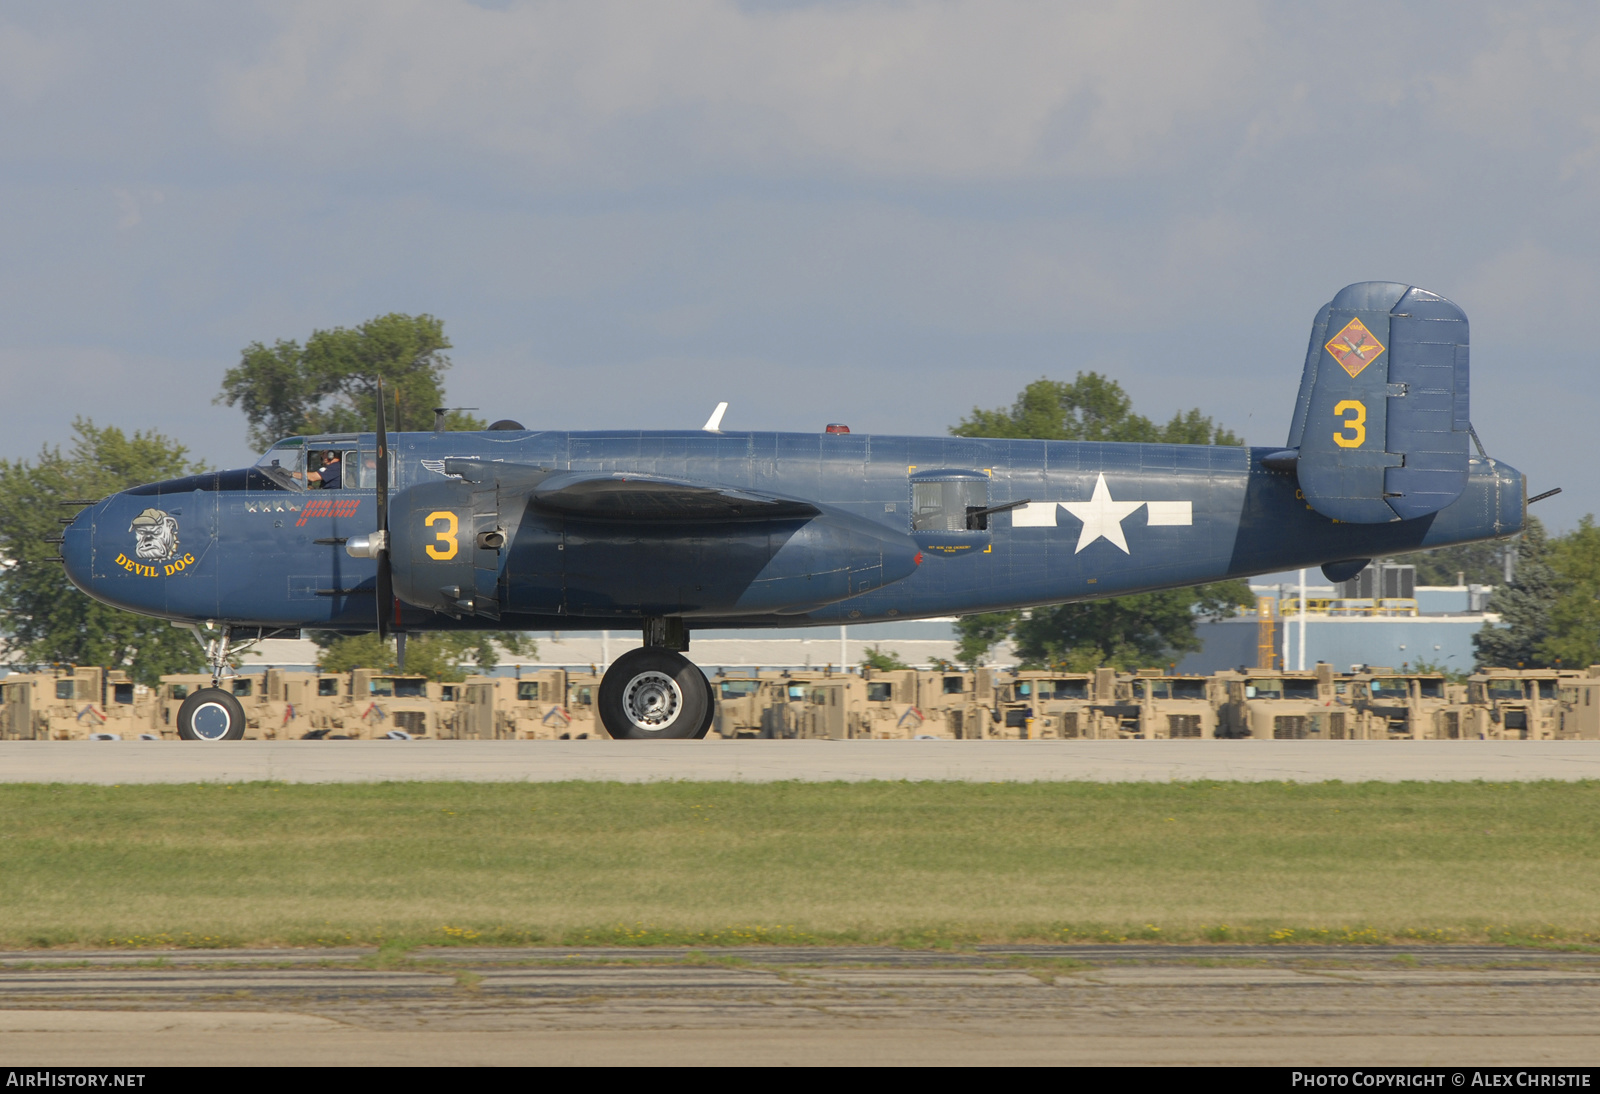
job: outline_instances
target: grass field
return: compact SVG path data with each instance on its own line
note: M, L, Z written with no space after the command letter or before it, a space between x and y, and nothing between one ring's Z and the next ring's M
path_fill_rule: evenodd
M1600 940L1600 782L1504 784L707 784L390 784L370 785L0 786L0 946L407 942L688 943L889 941L935 945L976 941L1165 939L1175 941Z

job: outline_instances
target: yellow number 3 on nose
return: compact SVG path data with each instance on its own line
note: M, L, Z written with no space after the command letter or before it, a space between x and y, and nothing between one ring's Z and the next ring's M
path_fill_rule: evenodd
M425 520L425 526L434 529L434 540L443 547L437 547L432 543L425 545L425 552L432 559L440 561L454 559L458 550L457 532L458 524L456 515L448 511L437 511L429 514ZM435 526L442 522L447 526L440 531Z
M1363 403L1355 400L1346 400L1338 403L1334 408L1334 414L1342 418L1348 413L1352 416L1344 419L1341 431L1334 434L1333 438L1336 444L1344 448L1359 448L1366 440L1366 431L1365 427L1367 410Z

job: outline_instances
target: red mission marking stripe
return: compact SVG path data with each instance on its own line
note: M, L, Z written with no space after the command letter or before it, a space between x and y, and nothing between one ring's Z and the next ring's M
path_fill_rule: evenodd
M361 499L342 499L318 498L308 500L303 507L300 518L296 522L297 527L304 526L309 517L349 517L356 513L361 503Z

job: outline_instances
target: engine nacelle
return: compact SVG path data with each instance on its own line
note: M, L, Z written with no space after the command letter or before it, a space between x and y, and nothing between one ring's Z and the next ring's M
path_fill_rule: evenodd
M497 484L451 479L420 484L396 494L390 507L388 547L396 596L408 604L454 615L476 615L498 620L502 610L501 585L504 551L509 537L501 526Z

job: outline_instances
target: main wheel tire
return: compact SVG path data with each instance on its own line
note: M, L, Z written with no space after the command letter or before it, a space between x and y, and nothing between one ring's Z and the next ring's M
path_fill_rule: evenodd
M711 695L706 677L695 664L675 652L657 648L642 648L625 653L608 669L600 684L598 705L601 721L609 736L619 739L692 739L703 736L709 726Z
M181 706L176 719L179 739L201 741L222 741L242 739L247 725L242 705L230 692L219 688L202 688L189 695Z
M695 735L695 739L704 739L714 724L717 707L717 687L702 671L699 675L705 681L706 701L706 711L699 730Z

